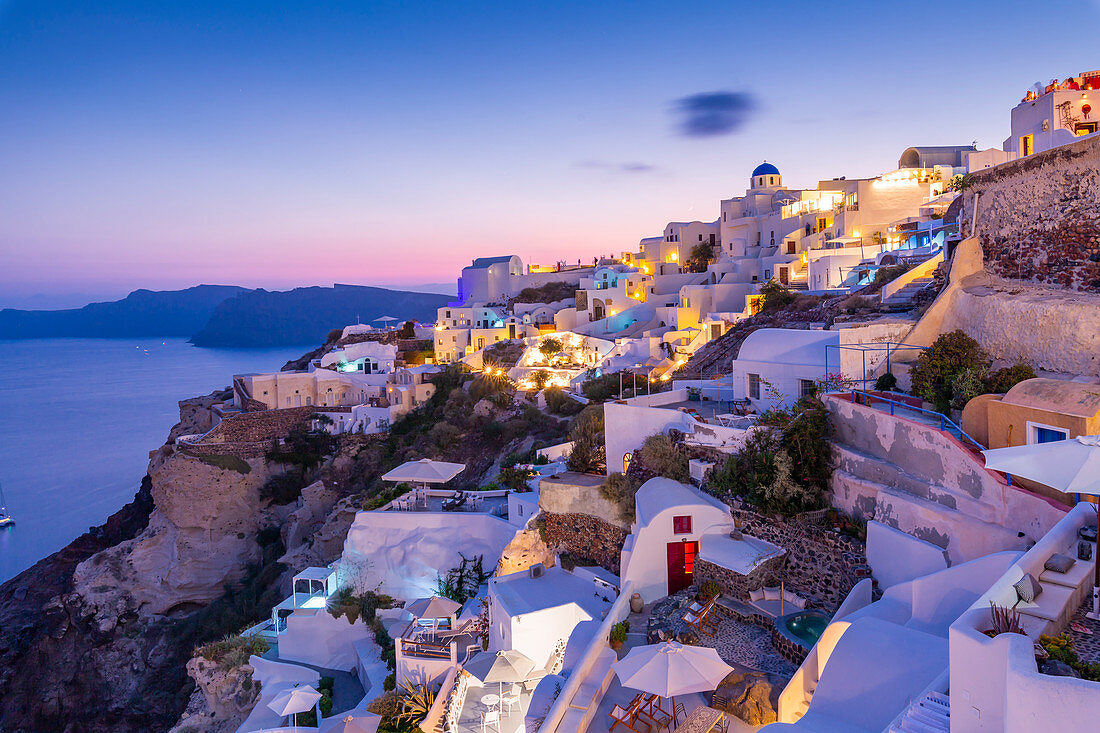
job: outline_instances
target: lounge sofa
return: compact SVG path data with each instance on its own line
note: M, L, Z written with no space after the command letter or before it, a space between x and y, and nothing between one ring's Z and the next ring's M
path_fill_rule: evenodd
M781 590L777 587L766 587L750 591L748 604L762 613L772 618L776 618L786 613L805 608L806 600L786 589Z

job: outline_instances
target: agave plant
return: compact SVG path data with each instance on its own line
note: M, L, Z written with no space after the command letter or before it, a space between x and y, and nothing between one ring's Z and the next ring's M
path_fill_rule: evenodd
M1015 608L1010 608L996 605L994 602L990 601L991 610L992 628L995 636L1004 633L1013 633L1022 634L1024 633L1020 624L1019 615Z
M395 717L399 720L408 720L412 723L417 723L425 718L433 705L436 697L436 692L424 684L414 685L404 678L398 686L401 700L401 712Z

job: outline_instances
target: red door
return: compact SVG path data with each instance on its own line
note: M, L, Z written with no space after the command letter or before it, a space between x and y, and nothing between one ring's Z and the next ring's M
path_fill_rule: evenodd
M667 544L668 593L671 594L688 587L693 583L694 560L698 549L698 542L675 542Z

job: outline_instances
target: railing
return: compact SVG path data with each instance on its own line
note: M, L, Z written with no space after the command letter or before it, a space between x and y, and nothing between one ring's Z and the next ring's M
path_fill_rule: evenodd
M862 404L871 408L870 400L875 400L889 405L889 414L894 416L899 409L919 414L938 422L940 431L956 436L961 440L967 441L978 450L986 450L984 446L970 436L958 425L941 413L892 400L874 394L852 389L851 394L851 401L855 404ZM862 403L859 397L863 398Z
M399 639L402 653L407 656L420 658L439 659L452 659L452 643L448 643L444 644L403 639Z

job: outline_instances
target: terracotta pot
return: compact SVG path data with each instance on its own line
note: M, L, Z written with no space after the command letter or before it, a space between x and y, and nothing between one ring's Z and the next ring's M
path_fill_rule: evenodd
M625 642L622 641L610 641L609 644L612 649L616 651L620 650Z
M644 605L644 603L639 593L633 593L629 602L631 612L636 614L642 612Z

